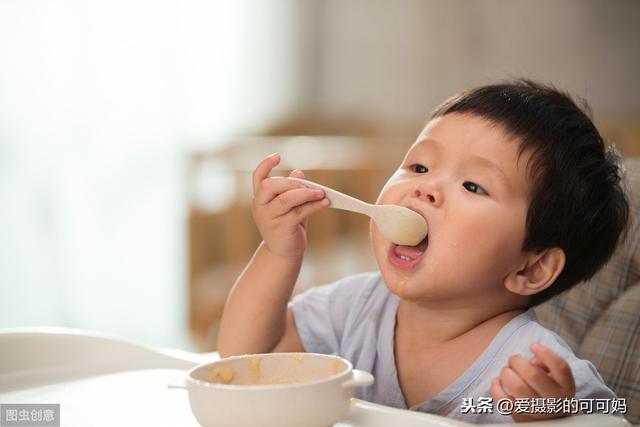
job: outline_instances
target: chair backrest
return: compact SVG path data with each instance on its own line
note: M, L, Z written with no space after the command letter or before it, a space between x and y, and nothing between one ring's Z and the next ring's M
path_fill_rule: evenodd
M589 360L595 365L606 383L620 398L626 398L629 412L626 416L631 423L640 423L640 220L640 158L626 159L626 177L625 181L630 201L630 223L627 238L619 245L611 259L592 279L573 288L536 308L536 312L541 323L563 337L573 349L579 357Z

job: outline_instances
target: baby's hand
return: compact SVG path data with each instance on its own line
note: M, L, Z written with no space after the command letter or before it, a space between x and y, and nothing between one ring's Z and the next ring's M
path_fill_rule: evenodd
M306 227L309 215L329 206L330 202L325 198L322 190L311 189L296 181L280 177L269 177L270 172L280 161L279 154L273 154L262 161L253 172L253 188L254 194L252 206L252 212L258 228L268 250L274 254L285 257L302 257L307 244ZM289 175L298 178L305 178L301 171L295 170Z
M508 366L502 369L500 377L493 380L491 389L494 402L504 399L509 399L513 402L518 398L543 398L570 399L575 397L576 385L569 365L563 358L546 347L535 343L531 347L534 356L530 361L518 356L510 356ZM517 413L513 412L512 417L516 422L529 421L562 417L570 414L556 413ZM529 405L530 410L534 405Z

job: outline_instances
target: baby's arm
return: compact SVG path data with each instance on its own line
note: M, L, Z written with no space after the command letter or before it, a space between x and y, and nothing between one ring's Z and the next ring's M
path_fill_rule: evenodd
M309 215L329 206L329 202L321 190L310 189L295 181L283 178L270 178L269 173L280 161L279 155L275 154L263 160L253 172L253 183L254 195L252 207L253 215L263 240L253 257L234 285L226 302L217 343L217 349L221 356L278 351L303 351L303 347L296 329L291 309L286 308L300 270L307 243L306 227ZM304 178L303 172L295 171L290 176Z
M534 344L530 347L535 357L531 360L527 360L519 356L510 356L508 365L502 369L500 377L493 380L491 391L495 402L504 399L527 398L545 398L568 399L574 398L576 394L576 384L569 364L560 356L546 347L539 344ZM570 414L556 413L513 413L512 417L516 422L527 421L533 421L545 419L562 417Z

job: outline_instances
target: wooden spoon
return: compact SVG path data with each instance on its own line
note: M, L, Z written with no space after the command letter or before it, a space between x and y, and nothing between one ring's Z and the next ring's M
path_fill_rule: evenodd
M311 188L323 190L326 196L331 202L330 208L339 209L363 214L368 216L374 220L383 236L388 240L399 245L406 245L413 246L417 245L424 239L427 234L428 228L426 221L420 214L410 209L397 205L382 205L370 204L327 187L304 179L289 177L291 179L299 182Z

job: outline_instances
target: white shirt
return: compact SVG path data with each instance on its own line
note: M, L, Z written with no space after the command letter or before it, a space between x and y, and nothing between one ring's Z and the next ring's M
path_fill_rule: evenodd
M354 397L394 407L407 409L399 383L394 354L394 330L399 299L387 289L380 274L376 272L350 276L329 285L314 288L296 297L291 303L298 332L306 352L333 354L349 359L355 368L373 373L376 382L371 386L354 390ZM472 403L477 403L479 398L491 398L491 380L500 376L500 370L508 364L508 358L513 355L519 355L527 359L533 357L528 347L535 342L544 345L564 358L570 366L576 382L576 399L613 399L615 395L606 385L591 362L577 358L563 339L537 322L534 312L530 309L512 320L502 328L489 345L467 370L436 396L412 408L421 411L475 423L509 423L514 422L509 415L500 415L494 406L492 413L480 413L461 410L463 399L473 399Z

